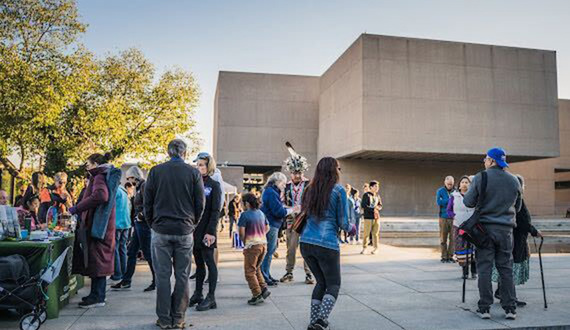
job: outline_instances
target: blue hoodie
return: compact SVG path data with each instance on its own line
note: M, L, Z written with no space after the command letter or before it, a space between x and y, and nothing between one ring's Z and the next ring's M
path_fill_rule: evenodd
M130 208L128 196L126 190L123 186L119 186L119 188L117 191L115 204L116 206L115 216L116 222L116 229L129 229L131 226L130 212Z

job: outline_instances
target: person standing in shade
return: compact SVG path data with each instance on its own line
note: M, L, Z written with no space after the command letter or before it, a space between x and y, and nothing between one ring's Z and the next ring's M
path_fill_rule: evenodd
M117 191L116 198L116 229L115 240L116 244L115 251L115 259L114 257L115 267L114 274L109 278L113 281L121 281L126 271L127 265L127 244L129 233L131 226L131 209L129 199L126 188L120 185Z
M355 234L355 226L349 223L349 209L346 190L339 184L340 178L340 168L337 160L331 157L324 157L318 162L314 177L305 192L302 203L302 213L306 214L307 218L300 238L302 254L314 275L317 282L312 292L310 310L310 321L308 329L316 329L320 330L329 328L328 318L333 309L338 297L341 283L340 250L338 234L340 230L348 231L351 236Z
M210 177L215 173L216 165L214 158L209 155L202 158L197 161L197 167L202 177L204 186L205 204L204 212L194 232L194 244L193 253L196 266L196 284L194 293L189 302L190 307L197 305L195 310L204 311L217 308L215 297L216 286L218 279L218 271L214 256L214 250L217 246L217 227L221 205L220 200L221 185ZM208 270L208 282L209 286L208 293L205 299L203 297L203 287L206 274L206 266Z
M513 229L516 225L516 215L522 208L522 189L518 179L512 174L506 171L508 165L506 161L506 152L501 148L492 148L487 152L484 163L487 180L486 190L482 193L482 172L478 173L474 178L470 187L464 198L465 206L473 208L478 206L480 214L479 221L485 228L489 242L484 246L477 246L477 255L478 285L480 297L477 312L482 319L490 319L490 307L493 302L493 291L491 278L493 265L497 268L500 277L501 287L501 305L505 311L506 319L516 319L516 298L513 277ZM477 205L480 194L484 194L484 199Z
M441 262L443 263L454 262L453 257L454 251L453 228L453 218L448 215L447 208L450 197L454 189L454 178L451 176L447 176L444 181L444 186L438 189L436 193L436 200L439 210L439 228L441 252Z
M168 153L170 160L154 167L149 172L145 187L144 200L144 208L145 218L152 230L151 244L153 263L155 272L157 297L156 302L156 311L158 318L155 324L162 329L185 328L185 316L189 301L189 273L190 269L193 243L193 233L202 215L204 208L204 189L202 177L198 171L184 161L187 153L187 145L183 140L175 139L168 144ZM175 288L171 290L171 277L174 269Z
M352 188L349 199L350 198L351 198L354 204L354 213L355 219L356 233L355 235L350 237L350 243L355 242L355 244L359 244L360 240L360 227L362 219L361 199L359 195L359 191L357 189L353 188Z
M283 223L283 219L295 212L300 210L300 206L296 206L293 208L286 208L281 199L281 192L285 189L287 182L287 178L282 172L276 172L270 176L268 180L262 195L262 205L261 210L265 215L270 225L270 229L267 234L267 252L264 258L261 268L265 281L268 286L278 286L278 281L271 276L270 271L273 255L277 249L278 239L278 233Z
M473 215L475 209L466 207L463 202L464 196L468 191L471 181L468 176L463 176L459 181L457 190L452 193L447 208L448 216L453 219L453 232L455 248L454 248L457 261L463 272L462 274L463 278L467 279L469 275L468 269L470 268L473 280L477 277L476 264L474 256L474 246L468 242L459 235L459 227ZM466 263L468 259L470 263Z
M233 238L234 228L234 224L236 223L240 216L242 210L241 207L241 196L238 194L234 196L234 197L230 202L228 207L229 219L229 236L231 240Z
M151 229L145 220L144 205L144 195L146 183L145 176L142 170L137 166L131 166L126 173L126 181L135 185L135 194L133 199L134 225L134 234L128 245L127 256L127 268L120 282L110 287L115 290L127 290L131 288L132 278L135 272L139 250L142 251L143 257L147 262L152 275L152 283L142 291L146 292L153 291L156 289L155 282L155 274L152 261L151 244Z
M364 218L364 231L363 248L360 254L365 254L367 249L369 236L372 236L373 249L372 254L376 254L378 249L379 229L379 213L383 206L381 198L378 193L379 189L379 181L371 181L369 184L370 191L364 194L361 202Z
M290 174L291 181L287 183L284 194L285 196L285 204L289 207L301 206L302 197L305 190L309 183L309 180L305 178L304 173L308 170L309 166L306 158L296 153L294 153L285 160L285 165ZM299 247L299 234L291 228L295 219L293 214L286 218L286 227L285 232L287 249L286 260L286 273L279 281L285 283L294 281L293 271L295 267L297 251ZM314 284L314 280L308 265L303 261L305 276L305 284Z
M79 215L81 219L76 235L73 252L73 273L80 274L91 278L91 290L89 295L83 298L79 304L81 308L105 307L106 285L106 277L114 274L115 239L115 196L120 183L121 171L108 163L111 155L92 154L87 158L86 168L90 176L89 183L80 202L69 209L69 213Z

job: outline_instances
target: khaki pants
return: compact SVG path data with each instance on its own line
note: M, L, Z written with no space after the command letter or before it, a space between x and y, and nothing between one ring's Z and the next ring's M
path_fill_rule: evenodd
M440 241L441 247L441 259L451 259L454 254L454 249L453 226L453 219L449 219L439 218Z
M296 259L296 253L299 246L299 241L300 235L289 226L288 227L285 232L286 234L287 251L286 260L286 273L292 273L295 267ZM305 273L308 274L312 274L308 266L305 261L303 261Z
M244 258L244 269L245 277L253 296L255 297L260 295L263 289L267 287L265 281L261 272L261 265L265 255L266 251L266 245L259 244L243 250Z
M372 241L374 249L378 248L379 232L379 219L366 219L366 218L363 220L364 224L363 247L366 248L368 245L369 237L372 232Z

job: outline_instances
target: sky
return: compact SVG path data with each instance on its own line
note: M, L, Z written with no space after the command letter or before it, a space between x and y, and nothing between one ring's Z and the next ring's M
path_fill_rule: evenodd
M199 84L201 93L200 102L196 115L197 129L203 142L202 150L212 152L214 95L219 71L236 71L314 75L320 75L363 33L468 42L552 50L557 51L558 82L558 98L570 98L570 43L567 36L570 31L570 1L535 0L467 1L460 0L446 1L413 0L371 1L366 0L280 1L153 0L77 0L82 22L89 24L81 41L97 55L113 54L131 47L140 48L160 73L169 68L178 67L191 71Z

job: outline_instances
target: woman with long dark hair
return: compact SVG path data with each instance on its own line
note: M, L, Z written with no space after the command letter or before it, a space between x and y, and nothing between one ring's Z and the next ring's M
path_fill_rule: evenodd
M351 237L355 232L355 226L349 223L349 209L346 190L339 184L340 178L340 169L338 161L331 157L325 157L319 161L313 178L309 185L306 189L302 199L302 213L306 214L307 219L300 238L300 247L302 255L315 277L317 282L313 290L310 311L310 323L308 329L328 329L328 318L335 304L339 291L341 282L340 263L339 230L350 232Z

